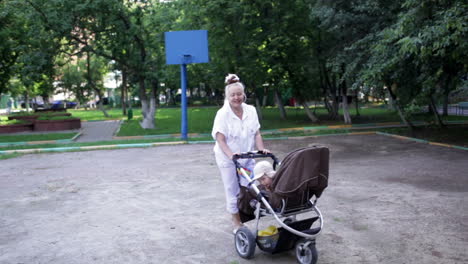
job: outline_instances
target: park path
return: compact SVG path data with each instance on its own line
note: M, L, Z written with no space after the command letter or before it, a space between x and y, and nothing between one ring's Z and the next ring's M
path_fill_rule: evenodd
M76 142L84 142L101 141L112 140L114 135L119 127L121 120L107 120L105 121L82 122L81 134L76 140Z

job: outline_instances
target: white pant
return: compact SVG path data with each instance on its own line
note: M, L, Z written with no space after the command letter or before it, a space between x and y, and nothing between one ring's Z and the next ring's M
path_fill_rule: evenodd
M234 214L238 213L237 201L237 197L239 193L239 185L234 164L232 166L226 167L218 167L222 176L222 180L224 185L226 201L226 209L230 214ZM252 171L255 164L255 160L249 160L245 167ZM246 186L249 182L240 175L239 176L240 182L242 186Z

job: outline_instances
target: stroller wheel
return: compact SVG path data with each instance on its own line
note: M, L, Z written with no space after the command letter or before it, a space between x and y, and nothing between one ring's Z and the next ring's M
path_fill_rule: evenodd
M297 261L302 264L313 264L317 263L318 257L318 255L317 250L315 245L315 241L305 240L307 239L302 239L297 242L295 247L296 257Z
M247 227L243 226L243 227L239 228L236 233L235 236L235 245L237 253L243 258L249 259L253 257L255 250L256 246L255 239L254 235L252 233Z

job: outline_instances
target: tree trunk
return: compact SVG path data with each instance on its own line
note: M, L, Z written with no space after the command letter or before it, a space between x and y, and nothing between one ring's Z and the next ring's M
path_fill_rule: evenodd
M430 96L429 94L430 100L430 106L432 109L433 115L434 113L434 118L436 122L439 127L443 127L445 126L442 120L441 119L437 109L437 107L433 98L432 93Z
M443 111L442 115L444 116L448 116L448 94L444 94L443 103Z
M127 74L126 69L123 68L122 71L121 98L122 112L124 116L127 115L127 105L128 101L127 86Z
M105 109L103 103L103 96L101 92L97 89L95 89L95 91L98 95L99 100L98 109L103 112L103 113L106 118L110 116Z
M255 96L255 102L257 113L257 114L259 121L262 121L263 120L262 109L259 98L257 97L259 96Z
M449 77L448 76L445 85L445 87L443 87L444 92L443 101L443 116L448 116L448 110L449 96L450 90L451 78Z
M49 108L50 104L49 106L49 96L47 95L43 95L44 106L45 108Z
M346 80L343 80L339 85L340 90L342 97L342 105L344 121L345 124L351 124L352 122L351 117L349 111L349 107L347 97L347 85ZM345 63L341 64L341 69L343 76L345 72Z
M327 73L326 76L326 77L329 88L330 93L332 97L332 109L333 111L331 117L333 119L338 119L339 115L339 91L339 87L337 87L336 75L331 78L333 80L330 80L330 78Z
M267 96L268 98L267 94L268 95L267 93L268 91L266 87L265 86L262 100L262 106L265 107L267 103Z
M332 110L332 106L329 102L329 100L327 96L325 96L323 100L324 102L324 104L329 114L331 115Z
M394 100L392 96L389 96L389 106L390 110L396 111L394 110L396 110L396 106ZM388 89L390 89L389 87Z
M359 108L358 95L356 94L355 98L354 96L355 102L356 116L360 116Z
M142 106L142 112L143 118L141 122L140 121L140 126L144 129L154 129L155 127L156 102L157 85L157 81L152 82L150 95L149 102L146 94L145 83L144 77L140 76L139 84L140 88L140 98Z
M342 98L342 105L344 121L345 124L351 124L352 122L351 117L349 112L349 108L347 100L347 96L346 93L343 93Z
M414 126L411 122L411 121L406 118L403 110L399 103L393 90L396 90L397 85L394 83L390 88L386 90L388 91L390 98L391 96L395 106L395 107L403 123L413 132Z
M286 117L286 112L283 104L282 101L280 93L278 89L275 89L275 95L276 103L278 107L280 113L280 117L282 120L286 120L287 116Z
M332 111L330 117L332 119L337 119L339 115L339 91L336 85L336 78L334 77L333 76L331 81L330 78L327 73L326 75L326 79L328 84L329 93L331 97L332 101Z
M91 73L91 68L90 53L88 50L86 53L87 66L86 64L87 70L87 78L88 84L96 93L98 95L99 101L98 107L100 111L102 111L104 115L106 118L110 116L104 108L103 103L103 98L101 90L97 88L94 84L92 80Z
M319 120L316 116L310 109L307 103L305 102L301 103L302 107L303 106L306 113L309 118L312 122L317 123Z
M333 96L332 99L332 111L330 117L330 118L334 120L338 118L339 104L338 96Z
M430 101L427 105L428 113L430 114L434 114L434 112L432 111L434 111L432 107L432 106Z
M250 87L252 87L254 92L255 101L255 105L257 113L257 115L260 122L263 118L262 111L262 107L260 103L260 100L258 96L257 89L255 84L250 84Z
M109 117L109 115L105 109L103 103L103 95L102 97L101 93L98 93L99 102L98 105L98 109L103 112L103 113L105 117Z
M30 111L29 94L27 90L26 89L25 96L25 104L26 112L29 113Z
M166 85L165 90L166 101L166 105L171 105L173 100L172 97L171 89L167 88L167 87Z

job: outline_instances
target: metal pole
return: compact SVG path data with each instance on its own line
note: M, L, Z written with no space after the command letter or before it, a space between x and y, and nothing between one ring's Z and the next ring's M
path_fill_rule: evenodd
M181 90L182 88L181 95L181 138L182 140L186 140L188 139L187 134L188 129L187 116L187 100L186 96L187 84L187 69L186 64L181 64Z

